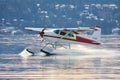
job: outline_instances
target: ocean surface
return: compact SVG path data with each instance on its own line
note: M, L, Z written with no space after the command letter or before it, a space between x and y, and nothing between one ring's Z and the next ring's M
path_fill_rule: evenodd
M30 46L35 47L40 45L40 38L35 35L30 35L24 34L26 35L0 35L0 80L46 80L99 80L120 80L120 36L118 35L102 35L102 39L101 40L103 44L99 46L87 45L76 45L72 44L71 47L71 49L67 48L67 49L60 47L53 51L52 53L56 54L54 55L48 56L44 56L44 57L38 54L34 56L32 56L25 58L19 55L25 48Z

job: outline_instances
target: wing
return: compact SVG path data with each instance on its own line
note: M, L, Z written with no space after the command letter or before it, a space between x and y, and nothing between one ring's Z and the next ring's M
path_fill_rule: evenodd
M65 28L64 30L68 31L79 32L92 31L96 31L102 29L98 26L92 28L90 27L84 27L72 28Z
M94 31L102 29L98 26L97 26L92 28L90 27L84 27L72 28L35 28L29 27L25 27L26 30L36 31L40 31L39 32L43 30L44 29L50 30L55 29L66 31L71 31L75 33L83 32L88 31Z
M35 28L29 27L25 27L26 30L35 31L41 32L44 28Z

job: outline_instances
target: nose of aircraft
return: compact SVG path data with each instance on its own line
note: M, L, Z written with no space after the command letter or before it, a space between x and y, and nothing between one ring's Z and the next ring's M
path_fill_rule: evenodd
M44 30L43 28L41 32L39 32L39 33L42 38L44 34L44 32L46 29L45 27Z
M43 37L44 33L45 32L39 32L40 36Z

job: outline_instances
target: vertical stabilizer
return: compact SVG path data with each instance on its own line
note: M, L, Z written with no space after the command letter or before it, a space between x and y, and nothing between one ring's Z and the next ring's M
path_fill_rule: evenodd
M101 37L101 30L100 26L96 26L95 29L95 30L92 35L92 37L96 39L100 39Z

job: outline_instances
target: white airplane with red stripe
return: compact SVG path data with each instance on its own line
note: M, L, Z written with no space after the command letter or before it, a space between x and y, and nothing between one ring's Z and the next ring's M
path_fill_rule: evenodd
M43 39L53 43L61 41L67 43L75 43L80 44L78 43L82 44L80 43L85 43L99 45L102 43L99 41L101 36L101 28L98 26L97 26L93 28L84 27L74 28L54 28L56 29L52 28L35 28L27 27L24 29L35 31L39 31L39 34ZM85 32L90 32L93 34L89 35L85 34Z
M43 47L41 50L43 51L43 48L47 46L49 44L55 45L58 44L64 44L62 45L67 44L80 44L80 45L84 43L87 44L99 45L101 44L100 40L101 34L101 28L98 26L94 27L90 28L92 27L87 27L71 28L38 28L26 27L25 29L34 31L38 31L40 36L43 40L40 42L43 43L45 41L47 41L47 44L44 46Z

